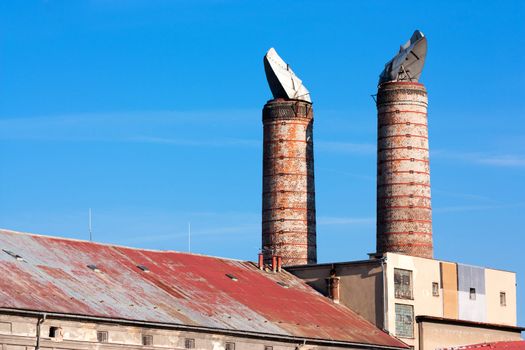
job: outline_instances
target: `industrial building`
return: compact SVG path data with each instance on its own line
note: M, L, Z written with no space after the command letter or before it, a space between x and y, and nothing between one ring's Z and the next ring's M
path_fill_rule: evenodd
M38 349L144 349L165 348L170 349L257 350L334 349L381 349L402 350L408 346L384 332L346 307L332 302L314 290L298 278L275 265L270 268L250 262L184 253L138 249L67 239L0 230L0 342L3 350Z
M419 81L426 53L426 38L418 30L386 66L380 77L377 98L378 136L377 177L377 249L368 260L317 264L314 164L313 155L313 110L309 92L287 64L270 48L264 59L265 71L273 96L263 107L263 148L261 252L257 263L178 252L147 250L10 231L0 229L0 343L3 350L52 349L155 349L267 350L408 349L427 350L486 342L519 340L522 329L516 325L516 275L511 272L477 267L434 259L426 88Z
M387 332L401 339L416 350L423 350L466 345L486 342L519 340L524 329L516 326L516 274L511 272L437 260L433 258L431 190L427 108L428 101L426 88L419 81L427 51L427 40L421 32L416 31L395 57L387 63L380 76L376 98L377 114L377 250L366 261L338 262L324 264L288 266L288 270L304 280L315 289L352 309Z

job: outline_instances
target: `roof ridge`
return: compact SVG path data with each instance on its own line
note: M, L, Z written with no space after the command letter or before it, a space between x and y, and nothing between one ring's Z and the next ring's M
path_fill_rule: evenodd
M41 237L49 239L76 242L85 243L103 246L113 248L118 248L131 249L141 251L145 251L165 253L174 253L178 254L198 256L217 259L240 262L252 262L254 261L223 257L210 255L198 253L177 251L178 250L167 250L144 248L128 246L124 245L92 241L75 238L55 236L42 234L38 234L29 232L22 231L18 231L2 228L0 226L0 234L5 233L21 235L27 235L37 237Z

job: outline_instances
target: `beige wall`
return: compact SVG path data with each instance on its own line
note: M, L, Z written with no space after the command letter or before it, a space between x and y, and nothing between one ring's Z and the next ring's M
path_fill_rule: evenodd
M512 272L490 269L485 269L486 295L487 317L487 322L490 323L503 324L515 326L517 321L516 309L516 275ZM506 292L506 306L500 306L500 292Z
M515 340L521 340L520 332L515 332L491 329L438 323L424 322L420 322L419 326L421 334L421 341L419 350L435 350L435 349L455 346L468 345L489 342Z
M459 309L458 302L458 284L457 267L455 263L441 262L441 278L443 294L443 317L447 318L456 319L458 318L458 313Z
M423 315L439 317L443 317L443 298L441 289L438 297L432 295L432 282L440 283L440 264L437 260L414 257L399 254L387 253L387 265L388 313L388 329L391 334L395 335L396 326L395 303L402 304L413 305L414 309L414 316ZM394 287L394 268L404 269L412 271L413 285L413 299L399 299L395 298ZM414 319L414 338L400 338L409 345L417 347L418 341L418 334L416 325Z
M116 350L163 349L185 349L185 338L195 339L195 350L224 350L226 342L235 342L235 350L264 350L266 346L272 346L274 350L293 350L297 349L298 342L277 341L273 340L197 332L162 329L133 326L123 326L115 324L87 322L52 319L48 319L41 325L41 350ZM5 315L0 315L0 350L35 350L36 328L37 318ZM49 336L49 328L52 326L62 327L63 331L63 341L52 340ZM301 350L339 350L343 348L354 349L354 347L335 347L320 345L312 345L306 344ZM108 331L109 343L98 343L97 338L97 331ZM153 335L154 346L142 346L142 334Z

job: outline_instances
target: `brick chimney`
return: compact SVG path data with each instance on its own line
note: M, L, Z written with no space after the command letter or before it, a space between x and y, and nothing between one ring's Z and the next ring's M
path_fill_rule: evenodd
M400 81L392 81L379 85L377 100L378 120L377 197L377 253L392 252L427 258L433 258L432 223L430 177L428 136L427 115L427 93L425 87L420 83Z
M271 263L273 254L282 257L282 265L290 265L311 264L316 263L316 236L314 170L313 145L313 113L312 104L307 101L277 98L267 102L263 109L264 142L263 149L263 190L262 213L262 248L265 264Z

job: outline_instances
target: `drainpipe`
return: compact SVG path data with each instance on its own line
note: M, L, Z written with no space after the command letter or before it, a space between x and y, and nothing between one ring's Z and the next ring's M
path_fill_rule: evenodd
M386 260L386 256L382 256L380 259L381 261L381 265L383 280L383 292L382 290L383 298L383 330L387 331L388 333L388 300L387 279L387 272L385 266Z
M39 317L37 322L36 337L36 343L35 350L40 350L40 346L41 330L41 326L44 322L46 320L46 316L47 316L45 313L40 316Z

